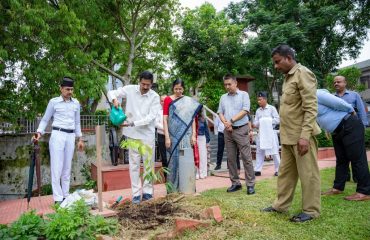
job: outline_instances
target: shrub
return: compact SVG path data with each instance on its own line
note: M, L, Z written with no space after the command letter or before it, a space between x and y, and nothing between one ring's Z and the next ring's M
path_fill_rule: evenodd
M44 220L33 211L22 214L20 218L9 227L5 225L0 225L0 239L5 240L12 239L28 239L42 239L46 237L46 239L95 239L96 235L116 235L118 228L118 223L117 219L105 219L100 216L94 216L89 213L89 208L82 199L76 202L70 209L56 207L55 212L56 213L48 214L48 218Z
M36 215L35 210L32 210L32 211L22 214L18 220L14 222L8 227L4 225L1 226L0 231L0 239L38 239L38 237L43 236L44 228L45 226L44 221L40 216Z
M316 137L318 141L318 147L333 147L333 144L332 139L329 133L328 137L329 135L329 137L328 139L325 133L325 130L322 129L322 132L318 135Z
M365 131L365 145L366 149L370 149L370 128L366 128Z
M69 239L95 239L96 234L106 234L111 235L116 233L118 225L116 219L105 220L102 216L94 216L89 213L89 208L83 200L78 200L70 209L62 208L56 208L56 213L48 216L51 221L47 221L45 234L48 239L56 239L60 240Z

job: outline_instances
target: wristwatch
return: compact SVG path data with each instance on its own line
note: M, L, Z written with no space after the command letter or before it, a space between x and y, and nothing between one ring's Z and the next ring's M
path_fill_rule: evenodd
M231 117L230 122L233 123L234 123L234 121Z

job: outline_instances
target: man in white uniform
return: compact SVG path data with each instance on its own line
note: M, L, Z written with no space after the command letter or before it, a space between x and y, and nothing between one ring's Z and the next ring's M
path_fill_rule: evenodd
M267 104L267 92L259 92L258 95L257 100L260 107L257 109L253 125L253 127L258 128L259 132L256 143L257 143L256 157L255 176L261 176L261 173L264 162L265 156L271 155L274 161L275 169L275 176L278 176L278 171L280 163L279 146L278 138L276 133L273 129L276 125L280 123L280 118L278 113L275 107Z
M73 88L73 79L64 76L60 86L61 96L51 99L48 104L47 108L37 130L37 135L34 140L39 140L41 136L45 133L45 129L51 117L53 116L52 131L49 143L52 188L55 204L60 203L69 195L70 179L71 168L75 145L75 138L78 137L79 139L77 146L79 151L82 151L84 147L81 130L80 121L80 105L77 99L72 98Z
M141 140L143 143L152 147L154 154L155 136L155 120L160 107L160 99L158 94L151 89L153 82L153 75L149 71L145 71L140 74L139 81L139 85L128 85L108 92L107 95L109 99L115 107L119 106L118 98L126 98L126 105L125 112L128 118L123 125L123 135L131 139ZM141 190L142 186L140 176L140 169L141 155L136 151L129 149L129 161L131 184L133 200L131 201L135 204L139 204L141 201ZM142 192L142 199L143 201L151 199L153 196L153 183L148 181L144 181ZM151 167L154 169L154 160ZM151 155L149 159L153 159ZM143 175L147 174L145 171Z

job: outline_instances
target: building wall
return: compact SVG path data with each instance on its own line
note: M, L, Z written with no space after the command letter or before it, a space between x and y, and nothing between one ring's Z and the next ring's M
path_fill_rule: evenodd
M32 148L31 141L32 134L27 135L0 136L0 200L18 198L22 198L26 195L27 191L31 153ZM92 162L96 161L96 138L94 133L88 134L84 134L86 140L85 145L85 151L81 152L75 151L72 163L71 186L85 184L85 179L81 172L84 165L91 165ZM51 183L50 178L50 157L48 145L50 134L46 134L39 142L40 149L41 169L41 176L43 185ZM106 144L103 149L103 156L104 164L110 164L108 141L108 137L106 136L105 142ZM33 189L36 189L36 174L34 174Z

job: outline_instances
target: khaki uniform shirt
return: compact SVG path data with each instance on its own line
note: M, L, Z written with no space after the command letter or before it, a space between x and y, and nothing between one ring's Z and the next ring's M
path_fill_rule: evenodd
M296 145L301 137L302 138L308 140L312 136L318 135L321 131L316 121L318 105L316 95L317 85L317 81L314 74L308 69L300 64L296 64L287 74L284 81L282 91L283 91L280 108L280 132L281 144L292 145Z

